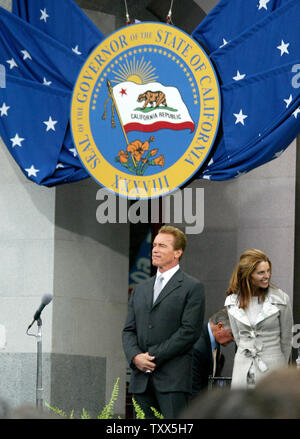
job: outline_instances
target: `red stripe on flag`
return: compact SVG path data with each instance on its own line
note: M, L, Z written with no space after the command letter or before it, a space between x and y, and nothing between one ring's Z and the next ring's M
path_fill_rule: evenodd
M135 122L124 125L124 128L126 133L132 131L150 132L157 131L161 129L168 129L176 130L190 129L192 133L193 132L195 128L195 127L194 123L189 121L176 124L175 124L171 122L164 121L160 121L152 124L146 125L139 123Z

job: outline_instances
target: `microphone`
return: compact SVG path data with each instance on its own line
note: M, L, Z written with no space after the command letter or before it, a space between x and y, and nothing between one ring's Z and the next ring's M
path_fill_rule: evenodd
M51 302L53 298L53 296L52 295L48 293L47 295L47 293L43 295L42 299L41 304L35 313L33 319L32 323L29 326L27 330L30 329L34 322L40 318L41 313L45 306Z

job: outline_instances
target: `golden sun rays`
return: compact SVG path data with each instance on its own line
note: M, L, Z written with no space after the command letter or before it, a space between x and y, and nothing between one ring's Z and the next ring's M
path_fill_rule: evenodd
M118 71L114 70L112 71L116 77L110 81L113 83L119 83L129 81L139 84L144 84L152 82L159 78L155 74L155 68L151 65L151 61L146 62L143 56L139 61L134 57L129 62L127 58L125 63L119 65Z

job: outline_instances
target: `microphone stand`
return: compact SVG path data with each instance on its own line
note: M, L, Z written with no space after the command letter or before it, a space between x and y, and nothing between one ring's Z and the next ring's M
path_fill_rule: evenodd
M43 410L43 401L42 372L42 321L40 317L37 320L37 322L38 330L36 335L28 333L29 327L26 331L27 335L36 337L37 343L37 366L36 387L36 407L41 410Z
M43 408L43 400L42 395L43 397L42 376L42 321L40 317L37 321L38 330L36 338L37 338L37 370L36 391L36 407L42 410Z

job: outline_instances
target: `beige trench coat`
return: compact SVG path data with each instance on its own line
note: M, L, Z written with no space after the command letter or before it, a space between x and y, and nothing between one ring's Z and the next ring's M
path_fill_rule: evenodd
M292 343L292 331L293 319L289 296L280 289L274 289L270 287L260 312L257 317L256 324L252 326L244 310L238 307L238 295L232 294L226 298L225 305L227 307L231 326L237 347L234 361L231 387L236 388L247 387L247 374L252 363L255 370L255 379L256 383L270 371L288 363L291 351Z

